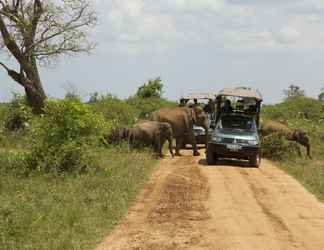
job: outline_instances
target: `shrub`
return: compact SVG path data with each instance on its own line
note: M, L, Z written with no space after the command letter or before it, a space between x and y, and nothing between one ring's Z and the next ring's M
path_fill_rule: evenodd
M313 98L305 97L293 97L295 98L290 98L280 104L272 105L265 106L263 110L263 116L265 119L280 120L288 121L289 120L304 120L302 121L308 120L314 122L324 119L324 107L323 103Z
M0 173L1 175L7 173L14 173L17 175L24 175L28 172L26 167L27 165L26 158L27 160L27 155L25 152L13 151L0 151Z
M141 98L134 96L136 97L131 97L126 100L127 103L131 106L136 108L138 114L138 118L141 119L145 119L147 115L153 112L162 108L169 107L175 107L177 103L166 100L166 99L161 98Z
M272 134L267 136L262 139L262 156L273 160L282 160L288 158L288 159L298 155L300 155L300 149L299 145L294 142L292 142L287 140L285 135L281 133L274 133Z
M8 114L8 106L9 105L0 103L0 123L2 124L5 120Z
M14 97L12 101L9 105L6 114L4 122L4 127L10 131L15 131L20 129L24 129L28 124L28 123L33 116L32 111L32 109L26 104L26 100L24 96L18 94L14 94Z
M109 126L101 115L95 114L91 110L86 104L82 104L79 100L70 98L60 101L54 100L50 100L46 103L42 117L34 120L31 132L33 138L31 151L26 160L29 169L36 169L40 171L61 173L64 172L79 172L84 170L93 165L93 159L90 153L90 147L95 147L99 145L99 140L104 130Z
M107 95L99 98L98 97L96 102L92 103L91 102L91 106L95 112L102 113L106 120L107 120L114 124L114 126L128 126L132 125L137 121L139 114L138 110L133 106L129 104L124 101L112 96L113 95Z
M154 97L150 98L141 98L137 96L130 97L126 100L121 100L111 95L108 95L100 97L96 96L95 99L97 100L90 103L90 104L95 112L102 113L106 119L113 123L115 127L131 126L139 120L141 119L145 119L146 115L161 108L166 107L172 107L176 106L176 103L166 100L166 99Z

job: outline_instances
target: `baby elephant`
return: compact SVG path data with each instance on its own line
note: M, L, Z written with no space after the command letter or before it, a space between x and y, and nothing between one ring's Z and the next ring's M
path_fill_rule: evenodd
M122 142L123 141L127 141L128 139L128 128L114 128L110 133L110 134L104 136L105 139L108 144L118 144Z
M290 128L284 124L279 122L273 121L269 121L267 122L261 126L261 130L262 136L266 136L272 133L280 132L285 134L287 140L294 141L305 147L307 152L307 156L312 159L311 154L311 149L310 140L306 132L300 129L294 129Z
M173 151L173 134L171 125L169 123L152 121L141 121L134 126L134 127L129 129L129 141L132 146L137 147L145 146L149 146L153 147L154 151L159 157L163 157L162 149L165 142L168 141L169 146L169 150L172 157L174 156Z
M107 143L111 144L115 144L124 141L134 148L147 147L153 147L154 151L158 156L163 157L162 151L164 143L168 140L170 154L174 157L173 150L173 136L172 127L168 123L151 121L141 121L131 128L117 128L111 131L111 132L106 138Z

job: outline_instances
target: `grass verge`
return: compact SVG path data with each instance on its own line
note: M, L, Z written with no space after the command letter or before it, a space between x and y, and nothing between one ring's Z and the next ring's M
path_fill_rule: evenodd
M18 177L12 174L5 174L0 176L0 249L12 250L27 249L92 249L99 242L127 211L130 204L147 179L156 162L149 153L130 151L126 149L107 149L97 152L97 159L102 167L84 175L58 177L39 175L34 175L27 178Z
M315 160L303 159L294 159L286 161L277 162L277 166L278 166L286 172L291 175L301 183L308 190L316 196L320 201L324 202L324 159L313 159Z

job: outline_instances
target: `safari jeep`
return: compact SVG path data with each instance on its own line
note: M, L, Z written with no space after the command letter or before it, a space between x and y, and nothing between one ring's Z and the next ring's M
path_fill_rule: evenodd
M206 160L209 165L214 164L220 158L232 158L248 160L251 166L258 168L261 160L260 149L259 123L262 99L261 94L257 91L249 88L239 87L241 88L225 89L220 91L216 98L217 108L215 121L211 126L212 129L209 132L206 153Z

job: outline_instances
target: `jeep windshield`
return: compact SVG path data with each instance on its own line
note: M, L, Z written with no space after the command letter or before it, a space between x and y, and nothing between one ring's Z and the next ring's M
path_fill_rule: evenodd
M243 132L256 132L257 130L255 122L253 118L248 116L244 116L231 114L232 115L223 115L219 121L216 128L219 130L224 131Z

